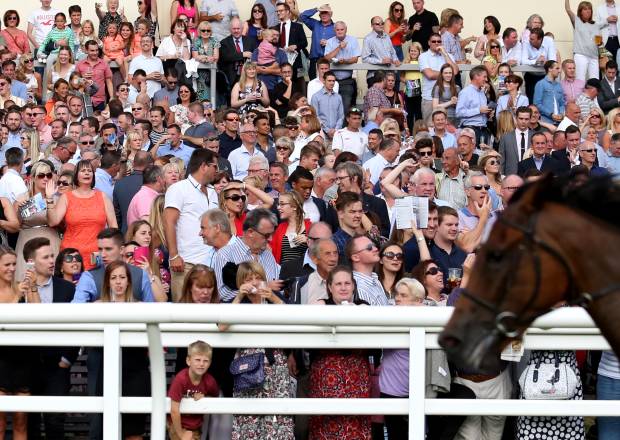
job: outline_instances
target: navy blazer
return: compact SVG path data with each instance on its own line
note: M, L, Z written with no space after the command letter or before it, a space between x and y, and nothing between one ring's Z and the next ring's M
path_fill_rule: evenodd
M69 362L74 363L78 356L79 351L79 347L41 347L40 349L41 359L45 365L57 365L64 356ZM75 289L75 284L58 277L52 277L53 303L70 303L74 297Z
M561 166L560 161L553 157L548 155L544 155L542 165L540 171L544 173L548 172L555 176L561 172ZM523 160L518 163L517 173L520 177L524 177L527 171L531 169L537 169L535 162L532 156L528 158Z
M124 177L114 185L113 196L113 203L118 226L124 234L127 230L127 214L129 205L132 199L142 186L143 182L143 176L142 171L135 171L128 176Z
M297 48L298 55L293 65L293 77L297 78L297 69L302 67L301 51L308 57L308 53L306 49L308 44L304 29L302 24L295 22L291 22L290 31L288 38L288 45L295 45ZM276 30L280 33L281 23L276 24L278 25L272 27L271 29Z

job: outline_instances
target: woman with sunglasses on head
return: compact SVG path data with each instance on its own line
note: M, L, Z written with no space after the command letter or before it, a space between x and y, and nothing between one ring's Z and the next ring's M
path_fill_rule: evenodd
M138 26L138 22L141 20L146 20L148 23L148 34L154 41L158 23L157 0L138 0L137 2L139 15L134 22L134 26L137 30Z
M444 286L443 273L438 264L432 259L421 260L412 270L411 273L412 277L420 281L424 287L426 293L425 302L426 305L437 306L446 306L448 295L442 293Z
M257 46L262 38L262 31L268 29L267 13L263 4L259 3L256 3L252 6L250 18L243 23L242 35L254 40Z
M198 37L194 39L192 47L192 58L196 60L200 63L205 63L210 64L218 62L220 44L213 36L211 23L204 21L198 25ZM211 99L210 94L210 69L199 69L197 81L197 94L199 101Z
M34 59L31 53L27 52L19 57L15 76L17 80L26 84L28 90L29 100L35 103L41 101L42 91L42 78L40 74L34 70ZM35 99L30 99L31 97Z
M380 260L376 265L374 271L377 275L390 304L395 304L396 285L404 275L404 250L400 244L392 242L388 242L381 247L379 252Z
M504 82L507 90L507 93L499 97L497 101L496 116L498 118L501 111L508 110L516 117L516 109L523 106L529 106L529 100L525 94L521 93L520 89L523 83L523 80L519 75L511 74L506 77Z
M29 54L30 48L27 34L22 30L18 29L20 22L20 17L17 11L9 8L3 15L3 23L5 27L0 33L0 37L3 37L5 41L6 47L12 54L19 55Z
M46 186L55 179L54 169L51 163L46 160L41 160L34 163L31 169L29 187L27 193L19 195L14 205L19 223L20 230L16 246L17 257L16 275L18 279L22 279L26 269L26 262L23 257L23 247L26 242L35 237L43 237L49 239L52 250L54 254L58 253L60 242L59 234L57 230L49 226L46 207L34 207L38 198L38 204L43 204L46 197ZM57 200L58 196L53 194L52 199Z
M57 192L57 187L52 180L47 182L45 194L45 199L47 207L47 218L49 226L54 227L64 222L66 226L65 232L60 248L73 247L79 249L85 265L85 270L89 270L94 267L96 261L91 261L92 254L98 251L96 235L105 227L114 228L118 227L113 205L106 195L95 189L94 169L89 161L81 160L75 167L74 175L75 189L60 196L56 202L54 196Z
M83 271L83 263L82 258L78 250L74 248L66 248L59 252L55 262L54 276L65 279L65 280L76 284L80 277Z

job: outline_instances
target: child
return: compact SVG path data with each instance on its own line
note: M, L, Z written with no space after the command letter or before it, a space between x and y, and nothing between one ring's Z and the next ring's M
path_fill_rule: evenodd
M104 62L108 63L111 61L116 61L119 66L120 73L124 79L127 75L127 66L125 61L124 52L125 44L121 36L118 32L118 26L113 22L108 25L106 36L103 40L103 44Z
M421 86L422 74L418 71L409 71L401 74L401 81L405 83L405 104L407 112L407 126L412 133L414 121L422 119L421 105L422 101L421 92L422 94ZM405 63L414 65L418 65L418 59L423 50L421 45L416 42L412 42L408 47L405 58Z
M204 397L219 397L219 388L214 378L207 371L212 361L212 347L199 339L188 346L188 354L186 360L188 367L180 371L173 380L168 391L168 397L172 399L170 417L168 428L171 440L200 440L203 421L203 414L180 414L180 402L182 398L191 398L198 400Z
M131 53L132 57L135 57L141 54L141 38L146 35L148 35L149 27L149 23L144 19L139 19L136 24L136 26L133 43L132 42Z
M267 36L265 36L265 31L263 31L263 38L261 42L258 46L258 52L257 63L262 66L269 66L276 62L276 58L275 56L277 48L270 40L271 33L269 31Z

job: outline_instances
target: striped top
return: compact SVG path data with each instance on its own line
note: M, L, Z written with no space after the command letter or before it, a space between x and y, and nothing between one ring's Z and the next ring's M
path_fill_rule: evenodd
M353 276L357 284L358 295L359 299L363 300L374 306L385 306L389 305L382 285L378 278L377 274L373 272L370 276L357 271L353 271Z
M70 27L66 27L60 30L54 26L40 46L43 48L51 41L55 43L61 40L66 40L69 47L72 52L73 52L75 45L75 36L73 32ZM56 54L58 53L59 49L57 46L51 53Z
M218 290L220 299L225 302L231 302L237 294L238 290L233 290L224 284L222 273L224 267L229 261L238 264L255 259L249 248L241 238L232 242L217 251L214 258L213 267L216 277ZM280 267L277 263L272 253L266 249L261 252L256 260L262 266L265 271L268 282L279 278Z
M601 359L599 365L598 370L598 374L609 378L616 379L616 380L620 379L620 364L618 359L615 354L611 351L603 351Z
M300 258L304 256L308 248L306 243L292 247L290 245L289 237L285 234L282 240L281 260L281 264L282 263ZM305 231L301 234L306 235Z

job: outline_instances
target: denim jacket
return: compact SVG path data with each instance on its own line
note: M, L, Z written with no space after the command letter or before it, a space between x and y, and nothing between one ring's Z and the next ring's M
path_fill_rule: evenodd
M554 96L557 103L557 113L563 115L565 112L565 100L562 88L560 82L549 80L548 76L546 76L537 82L535 87L534 98L534 103L540 111L542 120L549 123L557 123L550 118L554 112Z

